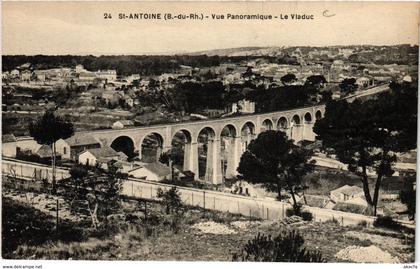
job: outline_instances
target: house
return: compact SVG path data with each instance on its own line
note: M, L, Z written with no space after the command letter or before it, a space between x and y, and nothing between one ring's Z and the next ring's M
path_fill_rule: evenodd
M52 157L52 150L51 146L47 145L43 145L34 153L41 159L46 160L50 160ZM61 159L61 154L57 153L56 154L56 159Z
M86 70L83 65L79 65L81 64L75 66L75 72L77 73L86 72Z
M10 72L11 77L16 78L17 76L18 78L20 74L19 70L15 69Z
M94 81L97 77L95 73L91 72L83 72L81 73L80 73L78 78L79 78L80 81L87 82L92 82L90 83L94 82Z
M76 134L71 137L66 139L61 139L56 142L56 151L61 154L63 159L70 159L76 161L78 158L78 154L88 149L99 148L101 145L96 139L91 136L87 134Z
M230 113L255 113L255 102L250 101L245 99L244 99L232 104Z
M330 192L330 199L335 202L348 202L352 200L356 201L357 202L360 197L364 198L364 194L363 189L357 186L353 186L345 185L341 187Z
M16 137L12 134L5 134L7 135L2 135L2 156L8 157L12 157L12 158L16 157L17 149Z
M97 77L104 79L106 79L108 81L115 81L117 78L117 74L116 70L98 70L96 73Z
M120 120L118 121L113 123L112 128L113 129L121 129L134 126L134 125L133 121L129 120Z
M409 75L405 75L402 80L404 82L412 82L412 77Z
M129 176L131 176L137 178L145 178L146 180L153 181L159 181L172 178L171 177L171 169L167 166L163 164L158 162L153 162L155 163L148 163L144 164L141 166L128 171Z
M23 71L21 73L21 80L28 81L31 79L32 73L31 71L27 70Z
M79 154L78 158L78 162L85 165L94 166L99 163L101 164L105 164L112 160L116 160L116 161L120 160L120 154L116 151L110 147L102 147L98 148L95 148L87 149Z
M356 84L360 87L367 87L371 85L372 84L372 80L370 78L366 77L361 77L356 80Z

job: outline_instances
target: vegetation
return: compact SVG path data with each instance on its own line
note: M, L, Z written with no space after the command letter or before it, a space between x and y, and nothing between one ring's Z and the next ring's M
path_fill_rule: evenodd
M98 167L94 167L91 171L86 170L88 168L81 165L75 165L70 171L71 176L69 184L71 187L71 193L67 194L67 199L71 201L70 203L72 206L74 201L86 201L91 219L92 228L98 228L102 221L107 221L107 216L119 208L120 196L122 189L122 180L126 178L126 176L118 172L116 167L109 165L107 173Z
M169 189L170 190L164 191L159 188L157 192L157 198L161 199L164 206L167 214L177 212L181 209L182 205L182 203L178 189L174 186Z
M296 81L297 79L295 75L289 73L285 75L280 79L283 84L286 85L290 84Z
M340 82L339 86L341 90L341 92L345 94L349 94L353 93L357 90L356 79L354 78L346 78L341 82Z
M30 135L33 137L36 142L43 145L47 145L51 146L52 150L52 188L54 192L56 189L55 166L56 166L56 142L60 139L64 139L68 138L72 136L74 132L73 124L60 117L55 115L53 110L47 110L42 117L35 121L30 123L29 128Z
M416 148L417 112L417 90L416 85L392 83L390 87L392 92L380 94L377 99L371 99L364 102L357 100L351 103L344 100L327 103L325 117L317 121L314 127L314 131L323 142L323 147L333 149L339 160L348 165L348 169L361 177L366 200L372 211L373 215L376 215L376 208L378 203L380 186L384 177L394 174L392 167L396 160L395 152L404 152ZM376 179L373 196L371 195L368 174L368 168L376 172Z
M400 192L400 196L401 202L405 204L407 207L408 214L410 219L414 220L415 215L416 211L416 192L415 187L414 185L416 181L416 177L415 174L413 175L407 176L404 180L404 185Z
M292 140L289 140L284 132L278 131L267 131L262 133L254 140L250 144L240 160L238 171L243 179L252 183L261 183L269 190L276 191L280 200L282 188L286 189L292 197L295 210L298 213L298 204L296 200L295 193L302 188L302 177L313 169L312 163L308 163L312 153L311 151L294 145Z
M286 211L286 216L288 217L295 216L299 216L305 221L312 221L313 217L312 213L311 212L302 210L302 205L300 204L298 204L292 208L287 208Z
M398 222L394 221L392 217L390 216L378 216L375 220L373 224L374 227L380 227L389 229L396 230L400 231L402 227Z
M56 224L54 218L39 211L31 207L26 206L7 198L2 198L2 254L3 258L17 258L13 253L20 245L36 246L47 242L51 240L59 240L64 243L68 242L79 241L84 238L84 231L69 221L60 223L59 229L56 231Z
M320 252L314 251L308 251L304 246L304 239L296 230L288 231L283 230L279 235L273 238L269 234L268 236L259 234L245 245L240 253L233 256L233 261L271 262L325 262Z

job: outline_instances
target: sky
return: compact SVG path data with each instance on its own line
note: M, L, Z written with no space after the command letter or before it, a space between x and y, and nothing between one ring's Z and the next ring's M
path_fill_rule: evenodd
M231 2L70 2L2 2L2 55L23 54L27 55L44 54L54 55L63 54L92 55L113 54L166 54L228 48L256 46L305 46L353 45L368 44L375 45L418 44L418 26L419 4L414 2L395 3L388 2ZM151 20L118 20L118 13L157 13L188 14L193 12L210 16L214 14L270 14L274 16L289 15L289 20L254 21L236 20L183 20L179 21ZM314 15L314 20L290 20L290 13ZM104 19L104 13L110 13L113 19ZM335 15L330 17L322 16L325 11L327 15Z

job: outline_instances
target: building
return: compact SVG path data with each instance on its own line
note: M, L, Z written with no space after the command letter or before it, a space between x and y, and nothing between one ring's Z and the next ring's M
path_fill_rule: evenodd
M81 74L80 72L78 79L80 80L78 81L84 82L93 83L94 81L97 77L97 75L95 73L91 72L82 72Z
M96 139L91 136L87 134L77 134L67 139L61 139L56 142L56 151L61 154L63 159L68 159L76 161L78 159L78 155L82 152L88 149L99 148L100 144Z
M2 135L2 156L14 158L16 157L17 149L17 143L16 137L12 134L5 134L7 135Z
M19 70L15 69L10 72L10 76L13 78L19 77L20 74Z
M134 125L133 121L129 120L120 120L118 121L113 123L112 128L113 129L121 129L129 127L133 127Z
M367 77L361 77L356 80L356 84L360 87L368 87L372 85L373 84L373 80L371 78Z
M158 162L153 162L155 163L147 163L142 165L142 166L135 168L132 170L128 171L129 176L131 176L137 178L143 178L150 181L160 181L171 178L171 171L169 167L163 164Z
M230 113L255 113L255 102L250 101L245 99L244 99L232 104Z
M31 79L32 73L32 72L28 70L25 70L21 72L21 80L25 81L29 81Z
M97 70L99 71L95 72L97 77L99 78L106 79L109 83L109 81L113 81L117 80L117 74L116 70Z
M353 203L350 201L354 201L358 203L359 203L360 198L364 199L364 194L363 189L357 186L353 186L345 185L341 187L330 192L330 199L336 203L340 202Z
M51 160L52 156L52 151L51 146L47 145L42 145L35 153L40 159L45 160ZM60 153L56 153L56 159L61 159L61 155Z
M120 160L120 154L110 147L102 147L98 148L94 148L88 149L80 153L78 157L78 162L85 165L94 166L98 164L106 165L109 161L113 160L117 161Z
M75 68L75 72L78 73L86 72L86 70L83 65L76 65Z

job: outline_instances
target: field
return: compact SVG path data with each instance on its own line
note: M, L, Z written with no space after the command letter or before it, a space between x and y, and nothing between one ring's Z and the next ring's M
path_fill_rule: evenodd
M23 197L23 192L11 189L3 197L3 246L2 253L4 258L27 259L66 259L111 260L208 261L231 261L234 253L238 253L244 244L258 233L275 235L282 229L298 229L305 239L305 245L308 249L319 250L327 262L361 261L375 257L381 262L414 262L414 233L360 226L342 227L337 222L307 222L295 217L277 221L250 220L241 216L192 208L184 208L180 214L166 214L160 203L148 201L123 201L121 210L108 218L107 223L97 230L90 227L88 216L79 212L77 217L72 217L60 211L58 232L55 227L55 213L53 203L58 197L36 193L31 193L29 201ZM342 250L354 246L355 254ZM60 201L63 211L69 207ZM393 258L381 260L388 255ZM147 207L147 218L145 214L145 203ZM339 257L335 256L341 251Z

